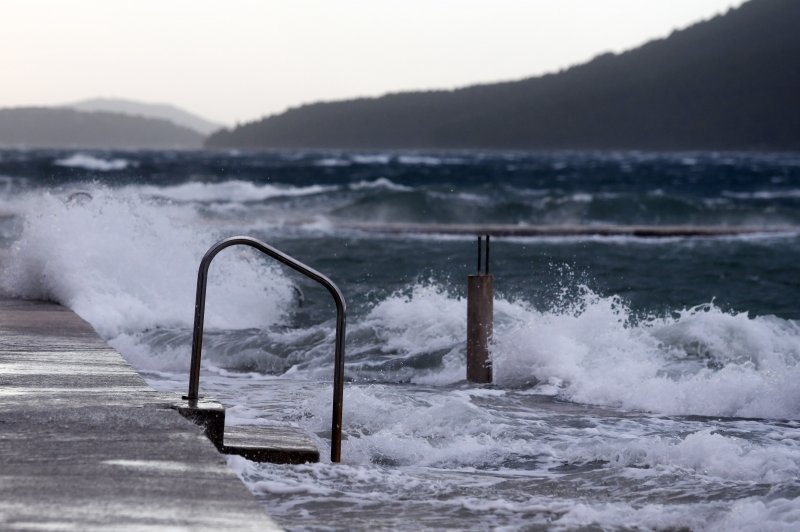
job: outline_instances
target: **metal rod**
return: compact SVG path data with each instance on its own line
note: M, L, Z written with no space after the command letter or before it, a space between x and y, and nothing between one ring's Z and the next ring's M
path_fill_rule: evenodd
M485 274L488 275L490 267L489 268L490 248L490 236L488 233L486 236L485 260Z
M482 237L479 235L477 238L477 273L480 274L481 269L482 249L481 251L482 241Z
M254 238L243 236L236 236L219 241L207 251L201 262L198 273L192 348L188 396L188 402L196 404L199 397L199 383L204 322L204 317L208 270L213 259L223 249L236 245L246 245L254 248L324 286L333 297L337 310L332 415L331 462L341 462L341 441L343 398L346 309L345 301L339 289L329 278L290 256Z

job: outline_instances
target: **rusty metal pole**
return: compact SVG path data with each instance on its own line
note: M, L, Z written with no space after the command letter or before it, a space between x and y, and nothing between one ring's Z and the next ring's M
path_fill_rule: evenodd
M489 235L486 235L486 250L485 271L481 274L481 244L482 238L478 236L478 273L474 275L468 275L467 282L467 381L477 383L492 383L492 365L489 350L489 343L492 337L493 325L493 285L488 263L489 255Z

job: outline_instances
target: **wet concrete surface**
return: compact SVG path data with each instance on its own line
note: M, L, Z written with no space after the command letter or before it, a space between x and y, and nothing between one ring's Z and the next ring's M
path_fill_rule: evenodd
M117 529L238 530L276 530L276 526L200 430L170 407L175 398L153 391L137 372L98 337L91 327L71 311L50 303L0 299L0 530L113 530Z

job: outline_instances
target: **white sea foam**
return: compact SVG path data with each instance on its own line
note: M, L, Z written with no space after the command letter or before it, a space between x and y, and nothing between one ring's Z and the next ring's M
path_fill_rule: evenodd
M465 164L469 161L465 159L451 156L450 157L426 155L410 155L401 155L397 157L398 163L408 165L432 166Z
M673 414L696 414L796 419L800 410L800 328L794 321L724 312L713 305L684 310L672 316L637 321L621 301L587 291L567 308L535 309L523 301L495 300L496 322L493 348L496 382L503 387L547 386L569 401ZM15 208L27 214L23 234L7 257L2 283L5 292L16 296L51 299L64 303L90 321L108 339L113 339L122 350L145 358L148 346L140 343L142 331L160 328L188 329L191 325L196 267L205 249L220 236L198 226L196 209L188 205L148 202L132 189L111 191L100 187L91 191L95 199L82 205L67 204L53 194L31 195L16 202ZM368 331L376 340L354 348L388 360L410 360L440 352L439 364L424 369L402 368L393 376L427 384L453 383L463 379L464 301L433 285L414 285L410 291L389 296L351 324L351 331ZM293 297L290 285L276 270L249 254L232 251L219 259L212 270L207 323L210 328L261 328L280 322ZM161 352L142 362L153 369L172 368L180 350L163 343ZM183 186L172 189L174 197L222 197L222 189ZM263 277L282 280L264 284ZM242 194L253 198L253 190Z
M591 203L595 197L591 194L587 193L575 193L568 196L568 200L573 202L580 203Z
M418 165L437 166L443 164L442 158L430 156L412 155L400 155L397 159L400 164L414 165Z
M328 158L324 158L319 160L314 163L314 166L327 167L344 167L349 166L353 163L351 161L345 158L330 157Z
M451 296L444 289L428 284L415 284L409 294L397 293L378 303L366 317L364 325L372 325L378 330L382 348L388 350L403 349L411 352L436 350L448 346L464 337L466 326L461 316L466 309L466 301Z
M405 465L467 465L490 461L521 449L526 443L520 439L515 446L509 439L501 438L502 425L491 429L493 418L492 412L476 407L468 397L451 394L432 394L406 395L391 387L380 385L371 385L349 389L346 396L348 433L354 435L348 445L348 462L365 464L382 459ZM330 410L330 393L326 390L305 406L318 415L323 424Z
M466 311L466 301L452 296L444 289L435 285L417 283L407 292L395 293L375 305L364 319L353 325L354 330L372 330L376 339L376 344L369 347L375 356L381 353L409 359L437 351L446 351L439 369L426 371L409 371L407 377L418 383L428 384L457 382L463 378L463 351L461 345L466 333L465 315Z
M795 531L800 520L800 497L792 499L784 498L777 498L770 500L765 500L755 497L749 497L735 502L730 509L720 512L718 518L700 527L712 531L725 531L736 530L746 532L758 532L766 530L777 532L791 532Z
M316 195L335 190L335 186L312 185L303 187L284 185L259 185L244 181L233 180L219 183L213 183L191 182L173 186L162 187L150 186L141 186L129 187L132 193L137 192L147 196L164 198L184 202L223 202L236 203L261 201L273 198Z
M388 179L383 177L370 181L360 181L349 185L351 190L380 189L395 191L412 191L413 188L395 183Z
M637 432L635 438L628 434L614 434L606 430L596 430L596 438L575 438L562 448L555 451L561 460L571 463L584 463L598 460L609 463L611 467L620 468L633 467L637 477L669 473L688 476L693 475L719 482L746 482L775 484L791 482L800 474L800 450L786 447L785 442L798 437L798 429L786 429L780 438L771 438L763 433L764 428L752 423L741 422L731 434L720 433L719 429L709 428L695 431L683 436L679 434L648 434L643 426L630 427L631 432Z
M721 532L726 531L759 532L763 531L792 532L797 529L797 523L800 519L800 498L791 499L781 498L767 500L757 497L748 497L736 502L730 507L722 503L670 505L666 504L650 504L634 507L627 503L615 502L600 504L581 503L566 505L564 513L549 525L554 530L572 530L602 524L602 529L636 529L659 530L682 529Z
M785 189L783 190L765 190L749 192L740 192L724 191L720 194L726 198L730 198L744 200L750 199L761 200L790 199L796 199L800 198L800 189Z
M513 389L537 386L536 390L554 390L561 398L576 402L671 414L713 415L796 419L800 414L800 387L795 385L800 377L800 326L792 321L769 316L751 317L744 313L724 312L712 304L686 309L671 316L639 319L616 297L601 297L584 287L578 299L542 312L521 301L495 300L494 368L496 384ZM410 360L430 352L445 352L438 368L397 373L398 377L426 384L457 383L464 375L465 301L434 285L417 283L410 291L395 294L376 304L364 318L350 326L356 331L371 330L376 342L364 347L374 354Z
M354 154L349 157L354 162L360 164L370 164L383 165L387 164L392 161L393 156L386 154Z
M155 205L134 195L98 187L90 191L94 200L79 205L71 204L52 194L35 194L19 200L16 207L25 214L24 231L6 258L0 287L8 294L19 297L55 300L71 308L87 320L107 339L160 327L191 327L193 316L196 269L205 250L220 236L195 225L195 211L187 207ZM291 283L272 267L245 250L232 250L215 261L209 277L209 302L206 322L210 328L238 328L257 327L280 321L282 314L281 301L288 302L292 298ZM264 278L281 281L265 283ZM265 305L265 297L273 303Z
M131 163L124 159L119 158L111 159L103 159L89 155L80 153L76 153L66 158L57 160L53 164L64 167L81 168L88 170L104 172L120 170L123 170L129 167Z
M503 525L513 530L535 521L562 530L594 526L646 528L738 529L758 530L758 518L782 531L796 516L799 501L748 495L767 486L792 486L800 470L800 453L792 443L798 436L798 427L776 430L752 420L724 424L725 429L699 428L697 422L646 417L641 419L574 414L581 423L574 427L555 410L524 407L519 392L496 389L451 389L351 384L345 391L345 465L314 464L295 468L255 465L236 458L229 462L257 494L270 499L283 519L294 519L300 506L308 511L302 522L311 524L320 502L363 505L352 526L372 520L391 524L378 508L393 501L394 513L418 514L428 526L436 516L459 508L484 524ZM324 432L330 419L330 387L320 388L296 407L306 429ZM506 467L522 457L527 467ZM457 520L450 524L461 528L469 521ZM740 501L720 500L721 492ZM578 500L567 493L585 493ZM272 382L268 395L276 393Z
M800 328L793 322L772 317L749 317L745 314L726 313L711 304L683 311L674 317L634 321L629 310L617 299L600 297L586 290L583 299L564 311L541 312L518 305L505 306L506 322L495 335L495 376L500 385L513 386L539 381L560 387L559 395L572 401L619 406L673 414L695 414L778 418L783 417L796 418L800 413L800 388L795 385L800 375Z

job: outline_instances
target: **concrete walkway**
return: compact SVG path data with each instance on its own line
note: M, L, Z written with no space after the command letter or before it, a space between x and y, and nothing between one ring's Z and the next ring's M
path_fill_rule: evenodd
M202 530L276 530L276 526L198 428L169 407L170 398L151 389L129 365L97 336L91 327L72 312L54 304L0 299L0 530L141 530L145 529Z

